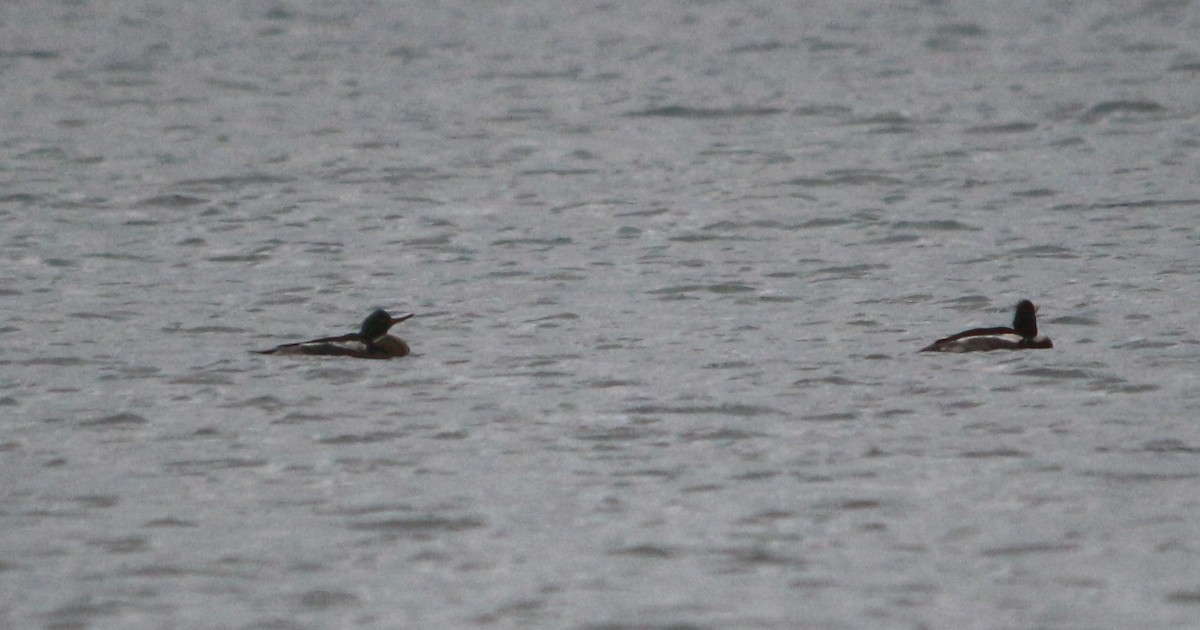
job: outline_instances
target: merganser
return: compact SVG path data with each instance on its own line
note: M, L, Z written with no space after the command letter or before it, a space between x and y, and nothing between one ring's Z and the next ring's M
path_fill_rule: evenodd
M293 354L335 356L345 356L368 359L388 359L406 356L410 353L410 348L402 339L386 334L391 326L413 317L412 312L394 318L384 310L376 310L363 321L359 332L295 343L284 344L271 349L252 351L261 354Z
M1012 327L977 328L961 332L939 340L920 350L922 352L965 352L998 350L1045 349L1054 347L1048 336L1038 334L1036 319L1036 306L1029 300L1021 300L1016 307Z

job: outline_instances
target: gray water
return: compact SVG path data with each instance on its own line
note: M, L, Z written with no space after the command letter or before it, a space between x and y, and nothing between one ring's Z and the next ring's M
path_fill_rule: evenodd
M480 2L32 2L0 5L0 627L60 629L585 628L1188 628L1200 614L1200 378L1200 44L1200 5L1193 2ZM352 330L376 306L418 315L397 328L416 355L390 362L256 356L247 350ZM1006 324L1020 298L1033 299L1053 351L917 355L929 341L971 326Z

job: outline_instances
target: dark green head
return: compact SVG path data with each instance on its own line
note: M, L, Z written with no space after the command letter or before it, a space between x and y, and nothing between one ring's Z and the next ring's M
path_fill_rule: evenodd
M1032 302L1028 300L1021 300L1017 305L1012 327L1022 338L1029 339L1037 336L1038 332L1036 320L1036 308Z
M370 314L362 323L359 335L365 340L372 341L377 339L387 334L388 330L395 324L406 320L414 316L410 313L394 319L390 314L383 310L379 309Z

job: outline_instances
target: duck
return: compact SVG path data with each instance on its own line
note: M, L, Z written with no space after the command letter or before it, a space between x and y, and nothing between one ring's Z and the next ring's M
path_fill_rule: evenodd
M341 356L368 359L389 359L402 357L410 354L410 348L403 339L387 334L390 328L394 325L412 318L415 314L409 313L394 317L384 310L380 309L373 312L363 320L359 332L301 342L283 344L269 349L251 351L258 354Z
M920 352L968 352L1002 350L1046 349L1053 348L1053 343L1049 337L1039 334L1036 321L1036 306L1029 299L1023 299L1017 305L1011 327L976 328L964 331L938 340L920 350Z

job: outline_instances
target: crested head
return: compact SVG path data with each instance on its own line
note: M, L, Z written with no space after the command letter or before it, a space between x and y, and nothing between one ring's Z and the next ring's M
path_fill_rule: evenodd
M404 320L394 318L384 310L378 309L369 315L363 322L359 333L362 338L369 340L374 340L386 334L392 325Z
M1036 320L1036 307L1031 301L1026 299L1021 301L1017 304L1012 327L1023 339L1031 339L1038 336L1038 330Z

